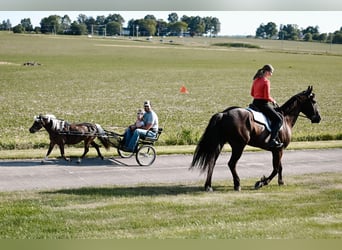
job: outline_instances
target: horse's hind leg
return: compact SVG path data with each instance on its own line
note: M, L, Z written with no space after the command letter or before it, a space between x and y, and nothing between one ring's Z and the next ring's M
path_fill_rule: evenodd
M91 144L96 150L98 154L98 158L99 156L103 161L104 158L101 153L99 147L99 145L93 141L92 140Z
M86 142L85 140L84 145L84 151L81 157L79 158L83 159L89 151L89 142Z
M62 158L67 161L71 161L67 159L65 155L64 146L65 145L61 144L59 145L61 156Z
M214 162L213 160L210 164L209 163L207 174L207 178L205 184L205 191L212 192L213 192L212 183L212 176L216 161L221 151L224 144L222 142L219 146L219 148L218 152L215 156Z
M240 179L237 173L236 169L236 165L241 156L245 146L238 146L236 145L232 146L231 144L232 150L232 151L230 159L228 163L228 165L232 174L233 178L234 185L234 189L235 191L239 191L241 190L240 183Z
M209 167L208 166L207 177L204 188L205 188L205 191L209 192L213 192L212 183L211 184L212 180L212 176L214 168L214 167L211 163Z

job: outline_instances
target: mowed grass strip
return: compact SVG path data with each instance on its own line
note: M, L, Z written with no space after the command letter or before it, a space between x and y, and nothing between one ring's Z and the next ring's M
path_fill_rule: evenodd
M117 186L39 191L31 191L0 193L1 202L0 211L0 239L137 239L141 238L158 239L178 239L182 238L193 239L341 239L342 231L341 195L342 179L341 173L327 173L323 174L311 174L299 176L288 176L286 186L279 187L274 183L259 190L252 190L255 180L245 180L242 192L234 192L230 186L225 182L218 183L213 193L202 192L202 185L193 184L147 185L129 187Z

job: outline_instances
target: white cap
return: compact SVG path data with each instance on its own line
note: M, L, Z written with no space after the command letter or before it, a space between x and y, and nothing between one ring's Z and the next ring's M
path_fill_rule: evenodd
M147 100L144 102L144 106L148 106L151 107L151 104L149 100Z

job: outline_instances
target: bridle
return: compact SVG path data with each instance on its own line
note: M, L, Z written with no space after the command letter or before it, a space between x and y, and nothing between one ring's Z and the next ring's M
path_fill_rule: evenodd
M301 114L297 115L300 117L301 117L311 120L308 116Z
M302 117L307 119L311 121L312 119L306 115L304 113L304 115L300 113L299 112L298 117ZM298 97L296 98L298 102L299 101L300 101ZM309 98L310 100L310 98L312 94L310 94Z

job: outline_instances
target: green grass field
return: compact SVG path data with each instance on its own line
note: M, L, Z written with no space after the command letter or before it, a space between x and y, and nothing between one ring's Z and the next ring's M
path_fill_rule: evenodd
M33 115L51 113L60 118L73 122L85 121L98 123L108 130L119 131L135 120L136 109L140 107L145 99L151 100L159 116L160 126L165 127L165 133L160 137L159 145L195 144L206 126L212 114L231 106L247 106L251 101L250 93L251 80L256 70L264 64L271 63L276 69L272 79L272 94L280 105L295 94L306 89L308 85L313 85L320 108L322 119L322 123L312 125L307 119L299 118L293 133L294 140L322 140L341 139L341 101L342 85L341 81L342 55L342 45L248 39L204 38L172 38L161 41L157 38L152 41L111 38L97 38L43 35L18 35L2 32L0 36L1 45L0 50L0 102L0 149L26 149L46 147L48 140L47 133L29 134L28 129L33 124ZM213 47L212 43L241 42L257 45L260 49ZM23 62L38 61L42 66L22 66ZM188 88L190 94L182 94L178 91L183 84Z
M183 184L133 186L129 187L119 186L40 191L4 192L0 193L1 204L0 209L0 238L5 239L341 239L342 231L341 194L342 174L331 173L296 176L287 177L287 186L280 187L273 183L260 190L253 190L254 180L245 180L242 192L236 192L225 182L217 182L214 193L203 192L202 184L191 183Z
M52 113L71 122L89 121L98 123L108 130L120 131L134 120L136 109L140 107L145 99L151 100L165 130L159 141L160 151L170 152L170 145L192 144L183 148L185 153L192 152L195 144L213 114L230 106L247 106L251 99L249 94L252 78L256 70L264 64L271 63L276 69L272 82L272 93L280 105L293 95L313 85L321 111L322 123L313 125L306 119L299 118L293 134L295 141L338 139L333 144L341 148L341 84L342 46L314 43L216 38L174 38L150 41L113 38L100 38L28 35L16 35L0 31L0 110L0 157L16 158L22 153L24 158L43 156L47 149L32 150L46 147L48 140L47 132L29 134L28 129L32 124L34 115ZM74 189L11 192L0 192L0 239L181 239L341 239L341 173L327 173L287 177L287 186L279 187L274 183L260 190L252 190L255 180L244 180L245 185L240 193L234 192L227 182L216 182L215 193L203 193L202 183L160 184L127 187L123 186L97 187ZM257 45L261 49L229 48L212 45L216 43L237 43L241 42ZM23 62L38 61L42 66L22 66ZM190 94L180 94L179 89L184 84L188 89ZM67 148L67 154L78 154L78 149ZM314 143L325 148L331 142L319 142ZM59 156L58 150L53 150L53 156Z

